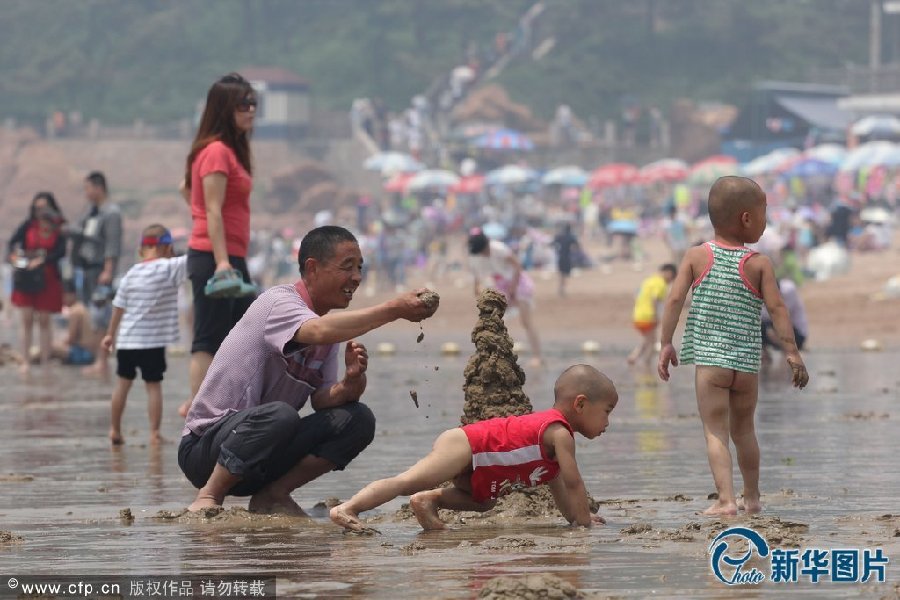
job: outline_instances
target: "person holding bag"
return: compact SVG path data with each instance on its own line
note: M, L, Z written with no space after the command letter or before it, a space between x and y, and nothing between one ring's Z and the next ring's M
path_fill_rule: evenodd
M230 330L241 318L256 296L256 287L252 284L246 261L250 236L250 196L252 188L252 160L249 142L256 113L257 95L248 81L237 73L230 73L217 80L208 91L206 105L187 159L182 188L183 196L190 207L193 225L189 243L187 268L193 291L194 324L189 375L191 397L179 407L179 414L186 415L217 351Z
M20 308L22 316L22 328L21 344L24 361L20 369L23 374L29 373L33 326L36 316L40 331L40 356L42 364L48 364L52 350L51 314L62 312L62 283L58 261L65 256L66 242L61 228L65 221L54 196L49 192L39 192L34 197L31 204L29 216L17 229L8 244L8 261L14 266L12 304Z

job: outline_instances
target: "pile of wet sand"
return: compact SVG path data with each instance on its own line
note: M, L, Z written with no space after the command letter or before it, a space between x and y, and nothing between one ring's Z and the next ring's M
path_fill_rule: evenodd
M0 544L17 544L23 542L25 539L18 535L6 530L0 530Z
M535 600L549 598L587 598L575 586L557 576L550 574L530 574L522 576L503 576L494 578L488 581L481 590L478 597L482 599L495 600Z
M513 351L513 343L503 320L507 302L504 294L492 289L485 289L480 295L477 302L479 317L471 336L476 349L468 362L464 372L465 382L463 386L465 401L461 423L468 424L492 418L527 414L532 412L532 404L522 388L525 382L525 374L517 362L517 356Z

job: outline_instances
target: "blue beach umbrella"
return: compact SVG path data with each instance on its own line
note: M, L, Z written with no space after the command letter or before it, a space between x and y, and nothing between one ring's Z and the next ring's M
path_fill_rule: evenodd
M821 176L833 176L837 171L837 165L830 162L809 158L800 161L791 166L790 168L783 172L783 176L790 177L809 178Z
M478 136L473 142L473 145L478 148L496 150L507 150L526 151L534 149L534 144L529 138L520 132L510 129L499 129Z

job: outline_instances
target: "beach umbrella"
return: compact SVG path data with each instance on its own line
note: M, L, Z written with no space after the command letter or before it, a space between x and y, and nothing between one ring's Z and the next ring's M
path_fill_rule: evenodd
M811 158L805 158L790 166L789 168L782 172L783 176L788 177L811 178L823 176L833 176L837 170L837 165L824 161Z
M409 154L395 152L379 152L366 159L363 163L364 170L378 171L385 175L390 175L402 172L413 172L421 170L425 167Z
M694 185L707 185L712 183L717 179L724 176L739 174L740 168L735 158L730 156L722 155L715 155L701 161L692 166L687 177L687 183Z
M481 229L485 236L491 239L501 240L505 238L508 231L506 227L500 223L495 221L491 221L484 224Z
M459 182L460 178L455 173L445 170L436 170L428 169L416 173L408 183L408 190L413 191L417 191L429 188L447 188Z
M485 178L483 175L470 175L472 176L463 177L455 184L450 187L449 191L458 194L477 194L483 190Z
M387 191L393 193L405 193L410 181L414 176L416 174L410 173L397 173L386 182L383 187Z
M592 189L599 189L618 186L633 183L637 181L639 175L639 171L637 167L633 165L625 163L610 163L601 166L591 172L588 184Z
M786 147L775 149L764 155L758 157L745 164L741 168L741 173L748 176L754 176L774 172L783 166L786 161L801 154L799 150L795 148Z
M507 165L498 169L488 172L485 178L485 182L489 185L512 185L526 183L536 180L538 176L537 172L529 168L516 165Z
M541 180L541 184L548 185L583 186L588 180L588 174L582 168L575 166L565 166L555 168L545 173Z
M684 180L688 173L688 164L680 159L668 158L649 163L639 170L639 180L643 183L670 182L678 182Z
M525 135L517 131L510 129L499 129L494 131L488 132L476 137L472 143L477 148L496 150L516 150L523 151L532 150L534 146L533 142Z
M843 161L847 154L847 148L838 144L824 143L808 149L804 152L805 157L832 163L838 165Z
M884 141L873 141L861 145L848 152L846 156L839 166L840 171L856 171L864 167L880 164L878 161L882 160L891 155L896 150L896 145L890 142Z
M900 137L900 119L891 115L878 115L865 117L854 123L851 127L851 133L858 136L891 138Z

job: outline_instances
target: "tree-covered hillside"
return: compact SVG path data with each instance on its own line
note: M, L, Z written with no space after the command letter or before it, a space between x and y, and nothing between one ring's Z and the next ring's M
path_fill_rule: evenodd
M497 31L512 31L531 0L6 0L0 6L0 89L3 99L0 116L38 123L52 110L80 110L86 118L98 117L108 122L127 122L139 117L156 123L190 116L214 77L242 66L283 66L310 80L316 104L345 110L354 96L382 97L388 106L401 108L439 74L462 62L469 44L493 45ZM580 116L615 114L624 95L665 107L675 96L737 102L755 79L805 80L813 67L834 67L867 61L869 3L855 0L543 0L546 8L535 24L538 41L552 36L555 45L541 60L517 60L499 77L516 99L547 115L561 101L570 104Z

